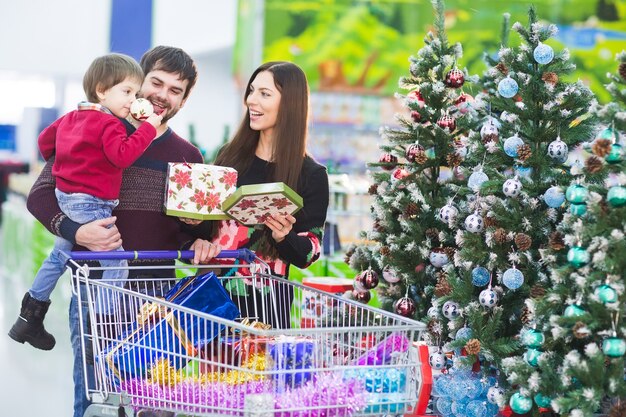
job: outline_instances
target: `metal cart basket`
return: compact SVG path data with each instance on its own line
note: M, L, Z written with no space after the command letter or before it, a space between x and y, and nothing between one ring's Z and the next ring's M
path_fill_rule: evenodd
M420 363L415 345L425 328L424 324L352 300L320 291L271 275L267 266L249 250L221 251L215 265L202 266L203 273L176 281L176 270L190 265L170 265L171 273L163 273L165 266L130 266L129 270L137 270L123 288L93 277L95 271L102 271L107 268L89 266L82 261L105 259L139 259L156 260L193 258L192 251L116 252L73 252L69 254L74 293L84 308L80 308L84 375L87 382L86 393L92 403L84 416L139 415L147 409L183 416L358 416L411 415L415 407L421 382ZM302 320L304 302L317 313L314 320ZM105 313L99 306L103 300L113 307ZM289 324L276 318L289 311ZM157 270L163 277L139 273ZM224 266L225 258L236 260L234 265ZM307 290L307 300L298 300L303 290ZM215 308L209 311L204 306L213 303Z

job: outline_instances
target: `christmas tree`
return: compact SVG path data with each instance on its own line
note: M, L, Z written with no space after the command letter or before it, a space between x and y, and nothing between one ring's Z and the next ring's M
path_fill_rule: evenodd
M420 319L424 317L429 306L427 299L433 291L437 277L454 254L454 235L448 230L442 230L437 214L451 196L445 182L455 180L454 172L464 156L464 136L472 122L470 102L473 98L461 89L471 78L457 67L462 54L461 44L449 44L444 27L444 6L442 1L434 1L435 18L434 25L435 33L430 32L424 37L425 46L410 58L409 74L401 78L399 84L402 92L396 95L405 109L404 113L396 115L398 126L381 128L382 154L379 161L370 165L375 168L370 193L375 196L372 208L374 229L363 234L367 243L350 249L347 254L351 267L361 272L356 276L353 297L366 303L370 297L370 290L377 286L384 308L405 316Z
M626 134L626 52L618 55L619 75L611 75L611 83L607 86L613 101L605 106L595 105L590 109L602 124L596 138L590 145L591 156L587 158L579 176L567 189L566 195L570 210L559 227L550 237L550 247L543 255L544 262L552 269L544 294L538 294L527 302L531 320L521 334L521 340L527 349L523 356L506 360L504 364L511 383L519 387L512 398L519 405L523 405L522 411L533 407L535 416L539 413L539 407L550 407L563 416L591 416L603 409L610 412L609 416L626 416L626 385L624 378L626 343L626 300L624 272L626 268L626 166L622 144Z
M467 179L460 184L447 184L454 197L443 212L459 213L455 216L442 216L455 239L458 249L454 256L454 268L448 269L447 290L432 301L430 328L439 332L438 339L449 342L444 350L462 353L461 361L467 363L481 362L484 370L494 369L498 374L503 359L515 354L522 349L517 337L527 317L523 302L528 298L544 292L550 274L539 254L548 247L548 238L563 216L564 189L570 184L572 177L567 163L569 150L592 137L593 120L587 113L593 98L591 91L580 82L568 82L565 77L575 69L566 49L556 53L546 42L556 34L556 26L538 23L534 8L530 8L528 27L516 22L512 28L521 38L520 46L513 47L503 46L499 52L497 64L488 70L488 77L496 88L494 95L477 94L474 106L484 117L479 131L469 135L469 152L459 171ZM492 387L490 400L503 405L505 400L503 387Z

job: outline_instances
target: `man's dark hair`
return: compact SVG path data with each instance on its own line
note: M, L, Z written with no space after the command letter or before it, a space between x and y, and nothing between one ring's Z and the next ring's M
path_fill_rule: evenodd
M183 80L188 80L188 84L183 96L185 100L197 81L197 68L192 58L186 52L179 48L167 46L156 46L145 53L142 57L140 63L145 74L155 70L159 70L180 75L178 76Z

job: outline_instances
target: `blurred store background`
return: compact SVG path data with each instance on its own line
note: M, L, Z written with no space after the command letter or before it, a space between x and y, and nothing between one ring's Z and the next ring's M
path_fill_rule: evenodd
M260 62L270 60L292 60L304 68L310 81L312 110L310 152L332 172L332 195L324 258L308 270L294 274L352 277L352 273L343 262L342 249L359 238L359 231L370 227L367 162L378 160L379 127L395 124L394 115L399 109L394 98L400 76L406 73L409 57L423 45L422 38L432 21L432 8L429 0L264 0L214 1L192 0L91 0L20 1L0 0L0 217L0 348L2 388L0 397L3 416L70 416L72 389L67 313L70 292L68 279L53 296L51 328L60 342L52 352L44 352L12 342L5 335L13 321L20 300L51 245L53 238L25 209L25 198L43 163L37 151L36 138L42 128L83 100L82 75L93 58L113 50L139 58L149 47L161 44L181 47L190 53L198 64L200 78L183 111L170 123L173 129L199 146L209 163L217 148L229 137L241 115L241 85ZM600 86L616 52L626 43L625 4L619 0L534 0L539 15L559 26L558 42L570 49L579 70L574 74L596 91L603 91ZM497 54L502 13L511 13L511 22L525 21L528 1L473 0L448 0L446 22L451 41L465 44L464 62L458 64L475 74L483 70L483 53Z

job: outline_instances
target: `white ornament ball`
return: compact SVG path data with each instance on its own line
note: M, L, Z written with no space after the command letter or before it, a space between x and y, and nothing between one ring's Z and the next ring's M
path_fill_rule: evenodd
M434 267L439 268L440 268L447 264L449 261L447 254L445 253L446 252L434 250L430 252L429 258L430 262Z
M548 156L554 160L561 163L566 161L568 156L568 145L559 138L561 137L557 137L557 139L551 142L548 146Z
M429 362L430 366L434 369L439 370L443 369L446 363L447 359L444 353L437 351L438 352L431 353L429 356Z
M511 98L517 94L519 87L517 83L514 79L508 76L501 80L498 84L497 88L500 95L505 98Z
M504 182L502 189L503 193L508 197L516 197L520 194L522 189L522 185L520 181L516 178L512 178L514 179L509 179Z
M152 104L149 100L142 98L138 98L132 102L130 108L130 113L133 118L140 121L144 121L154 113L154 109Z
M553 60L554 56L554 50L548 45L544 44L540 42L533 52L533 56L536 62L540 64L545 65L549 63Z
M518 147L524 144L523 140L519 137L517 133L516 134L506 139L503 145L504 151L508 156L515 158L518 156Z
M459 316L460 314L460 307L458 303L449 300L445 302L442 308L442 313L446 318L450 320L455 318Z
M439 312L437 307L433 306L431 306L427 311L427 316L431 318L438 318L439 316Z
M479 233L483 231L484 227L484 221L482 217L477 213L475 213L470 215L466 218L464 223L466 230L472 233Z
M483 183L489 180L488 176L481 170L479 171L473 172L470 176L468 180L468 187L472 189L474 191L478 191Z
M389 267L385 267L382 272L383 279L387 282L392 284L395 283L399 282L401 278L399 274L396 271Z
M496 292L490 288L488 288L484 290L479 294L479 301L482 306L486 307L491 308L495 307L498 301L498 296Z
M499 137L499 131L497 126L494 120L490 119L489 121L485 122L481 128L480 132L481 138L484 142L494 142L498 141Z
M489 403L493 404L497 404L501 402L504 397L505 393L504 389L503 389L498 386L493 386L488 389L487 395L487 399Z
M548 207L554 208L558 208L564 203L565 199L565 194L562 188L558 186L552 186L544 193L543 197L544 201Z
M458 210L455 206L450 203L448 203L439 210L438 215L440 220L446 223L454 222L456 219L458 215Z

